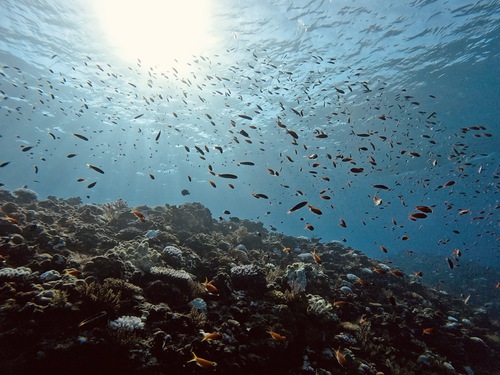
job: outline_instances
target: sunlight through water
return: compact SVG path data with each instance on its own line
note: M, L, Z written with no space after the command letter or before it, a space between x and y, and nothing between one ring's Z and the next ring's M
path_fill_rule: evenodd
M175 60L180 62L188 60L192 55L200 53L213 44L213 39L210 35L210 1L188 0L180 2L175 1L145 0L140 1L132 0L121 1L111 0L95 0L94 8L105 35L118 57L131 61L139 59L145 63L153 66L165 66Z

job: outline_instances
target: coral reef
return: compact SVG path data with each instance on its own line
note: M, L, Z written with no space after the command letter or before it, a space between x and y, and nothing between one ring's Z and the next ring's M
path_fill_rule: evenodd
M463 374L468 373L495 374L500 366L500 326L495 317L498 307L494 301L481 305L464 304L461 298L424 285L418 277L404 273L337 242L322 243L316 239L297 238L267 231L261 224L235 218L214 221L209 210L196 202L179 206L133 207L145 217L140 221L124 201L86 206L78 198L65 200L52 197L39 201L36 193L21 188L13 193L0 191L2 214L15 220L0 217L0 373L59 373L70 369L72 373L127 374L195 374L207 371L189 363L193 352L205 359L216 362L218 374L262 374L266 373L299 374Z

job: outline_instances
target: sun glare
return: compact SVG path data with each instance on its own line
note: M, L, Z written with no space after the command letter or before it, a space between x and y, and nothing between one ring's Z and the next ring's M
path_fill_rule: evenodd
M209 34L210 30L210 0L184 0L180 1L168 0L94 0L95 9L107 39L119 57L135 61L140 58L146 64L160 66L170 64L174 59L180 62L187 60L190 56L201 53L204 49L209 48L213 41Z

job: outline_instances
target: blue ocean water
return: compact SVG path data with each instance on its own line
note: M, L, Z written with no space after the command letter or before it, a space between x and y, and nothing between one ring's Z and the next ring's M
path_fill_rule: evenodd
M6 1L0 2L0 165L0 181L7 190L27 186L44 198L50 195L64 198L80 196L85 203L99 203L123 199L131 205L162 205L197 201L209 207L214 217L262 220L268 228L291 235L337 240L382 260L397 259L412 269L413 258L438 262L428 267L451 272L446 261L459 248L463 259L499 269L499 140L500 134L499 1L292 1L212 2L203 15L208 26L203 32L210 40L187 56L177 57L173 41L186 41L197 24L180 23L165 36L163 22L172 23L176 17L176 7L160 12L153 8L154 2L142 2L126 29L130 32L128 47L134 47L132 37L141 35L136 54L123 54L109 32L110 21L103 21L95 4L82 1ZM148 43L171 60L156 61L139 48ZM124 2L111 3L113 15L124 20ZM309 206L287 213L298 202L308 202ZM145 27L155 22L160 24L143 34ZM102 169L103 175L87 165ZM193 15L198 4L192 2Z

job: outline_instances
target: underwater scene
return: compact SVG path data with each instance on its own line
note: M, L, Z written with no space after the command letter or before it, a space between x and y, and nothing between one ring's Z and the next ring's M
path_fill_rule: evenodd
M337 0L232 0L134 1L92 0L2 0L0 6L0 374L301 374L322 375L345 374L500 374L500 141L500 0Z

